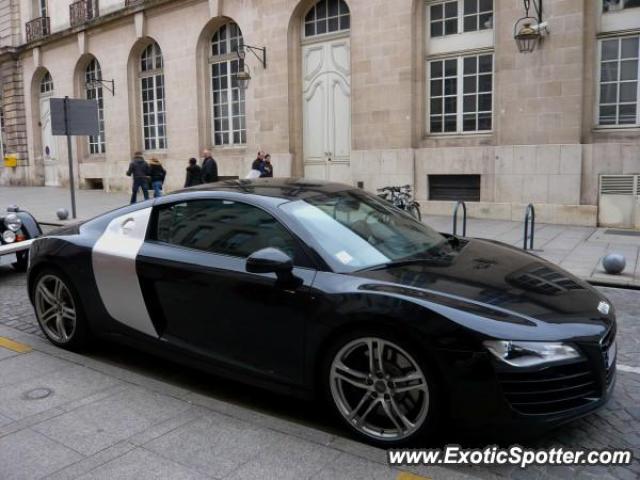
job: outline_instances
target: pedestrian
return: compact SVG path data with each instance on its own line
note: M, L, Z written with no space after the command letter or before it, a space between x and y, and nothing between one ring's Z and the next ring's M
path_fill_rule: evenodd
M252 163L251 169L249 173L246 178L250 179L262 177L264 172L264 152L258 150L256 158Z
M203 158L202 169L202 179L203 183L210 183L218 181L218 174L217 163L211 155L210 151L205 149L202 153Z
M193 157L189 159L189 165L186 169L186 177L184 187L189 187L202 184L202 171L201 167L197 163L197 159Z
M266 154L264 158L263 172L262 177L270 178L273 177L273 166L271 162L271 156L270 154Z
M163 167L161 163L158 159L154 157L150 160L149 164L150 164L149 168L150 172L151 185L154 192L154 199L162 196L163 185L166 175L166 171Z
M137 202L137 193L140 188L142 190L145 201L149 199L148 187L149 177L150 175L149 166L143 157L141 152L135 152L132 160L126 173L126 175L132 177L132 193L130 203L133 204Z

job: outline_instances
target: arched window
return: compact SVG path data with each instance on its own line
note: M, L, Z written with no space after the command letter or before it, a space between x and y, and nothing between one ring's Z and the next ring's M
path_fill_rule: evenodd
M238 59L236 52L239 46L243 44L242 34L237 24L232 22L224 25L215 32L211 41L211 55L210 59L213 144L218 145L237 145L246 143L245 91L237 83L236 75L244 66L242 60Z
M40 86L40 93L43 95L53 94L52 93L54 89L54 86L52 78L49 72L47 71L44 75L41 81Z
M144 49L140 57L139 73L141 89L143 132L143 141L145 150L167 149L165 97L162 53L158 44L154 42Z
M102 79L101 69L98 61L94 57L85 69L85 76L86 98L97 100L98 108L99 131L98 136L89 136L89 150L90 154L102 154L106 151L104 127L104 111L103 88L101 83L95 81Z
M304 20L304 33L305 37L309 37L342 31L350 29L350 13L347 4L342 0L319 0L307 13Z

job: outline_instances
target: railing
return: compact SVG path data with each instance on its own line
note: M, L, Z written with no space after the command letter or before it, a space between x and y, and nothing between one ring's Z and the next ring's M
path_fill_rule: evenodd
M71 3L69 7L70 11L70 22L71 26L78 26L98 16L98 2L94 0L79 0Z
M452 232L455 237L457 234L458 214L459 208L461 205L463 209L462 230L462 236L464 237L466 236L467 214L467 210L466 205L464 201L458 201L455 207L453 215L453 227Z
M529 204L526 209L524 224L524 231L523 250L534 250L535 219L535 209L533 204Z
M26 37L27 43L44 37L50 34L50 17L38 17L26 23Z

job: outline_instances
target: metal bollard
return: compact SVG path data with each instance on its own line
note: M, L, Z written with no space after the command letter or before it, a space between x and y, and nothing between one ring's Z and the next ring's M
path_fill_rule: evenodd
M456 204L453 215L453 230L452 232L455 237L457 234L457 223L459 207L462 206L463 210L462 233L462 237L466 237L467 212L467 210L465 202L460 200Z
M524 223L524 231L523 250L534 250L535 219L535 209L533 204L529 204L526 208L525 218Z

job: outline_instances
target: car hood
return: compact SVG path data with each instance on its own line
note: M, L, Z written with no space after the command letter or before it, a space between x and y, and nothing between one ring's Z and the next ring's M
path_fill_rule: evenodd
M383 269L358 272L354 275L374 281L361 285L362 289L397 294L467 312L502 323L506 322L528 327L555 324L563 330L571 324L591 325L591 334L599 334L613 322L613 306L607 316L598 311L599 302L606 300L601 294L587 283L548 261L505 244L491 241L474 239L466 241L457 252L443 259L393 266Z

